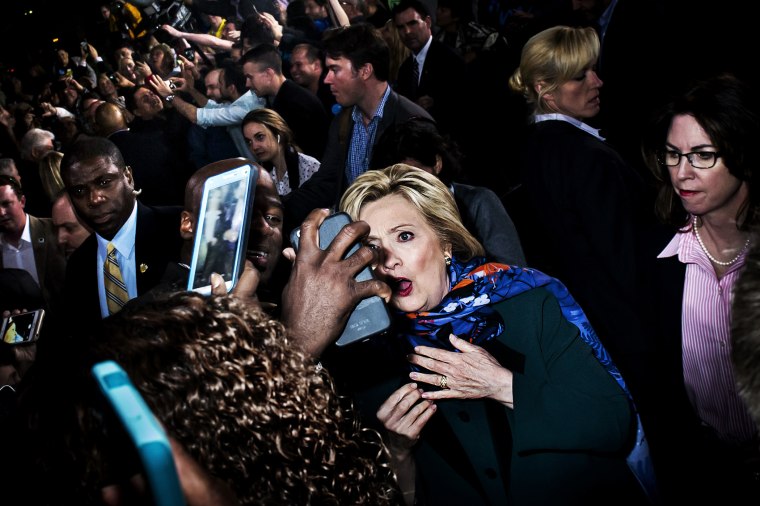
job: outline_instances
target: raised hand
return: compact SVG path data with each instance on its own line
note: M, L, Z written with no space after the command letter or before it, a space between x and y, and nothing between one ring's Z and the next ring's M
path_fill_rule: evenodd
M291 248L284 250L283 255L293 262L290 278L283 291L282 298L283 304L282 319L294 339L300 342L305 351L316 357L340 335L352 310L363 299L375 294L388 301L391 294L390 286L379 280L357 281L354 277L366 266L376 260L376 253L368 247L362 247L344 261L343 256L354 244L369 233L369 225L361 221L353 222L343 228L327 250L320 250L319 245L318 230L321 223L331 212L327 209L316 209L310 213L301 226L300 244L298 254Z
M409 357L410 362L425 369L430 372L413 372L409 375L412 380L440 387L440 390L426 392L421 395L427 399L444 399L448 398L467 399L490 398L513 408L513 375L511 371L501 366L497 360L481 347L470 343L451 334L450 342L460 352L454 352L426 346L417 346Z

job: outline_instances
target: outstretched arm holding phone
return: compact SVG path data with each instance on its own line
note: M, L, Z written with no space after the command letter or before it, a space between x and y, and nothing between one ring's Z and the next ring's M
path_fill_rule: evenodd
M387 284L376 279L357 281L354 277L366 266L377 260L375 252L367 247L362 247L344 261L343 256L355 243L368 234L369 228L365 222L359 221L350 223L338 234L327 250L319 248L319 226L330 213L329 209L314 209L302 224L298 254L291 248L284 249L283 255L293 263L290 279L283 292L283 307L281 319L288 329L290 336L301 344L303 350L317 359L327 346L334 342L341 333L352 311L362 299L376 295L388 301L392 290Z

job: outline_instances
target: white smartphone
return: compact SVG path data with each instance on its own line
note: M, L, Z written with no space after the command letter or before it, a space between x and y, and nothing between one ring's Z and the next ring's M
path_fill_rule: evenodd
M204 185L200 210L195 229L194 243L187 289L206 295L211 294L210 275L215 272L223 276L228 293L239 279L244 265L250 219L258 170L253 164L245 164L206 179Z
M3 337L3 342L10 344L20 344L31 343L37 341L45 314L44 308L38 310L12 315L3 319L0 333Z

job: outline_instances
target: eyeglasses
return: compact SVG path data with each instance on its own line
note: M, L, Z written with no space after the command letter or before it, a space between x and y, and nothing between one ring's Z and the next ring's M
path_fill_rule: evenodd
M717 152L705 151L697 151L686 153L681 153L677 151L667 150L658 154L658 159L660 163L668 167L675 167L681 164L682 157L686 157L691 166L698 169L708 169L714 167L721 155Z

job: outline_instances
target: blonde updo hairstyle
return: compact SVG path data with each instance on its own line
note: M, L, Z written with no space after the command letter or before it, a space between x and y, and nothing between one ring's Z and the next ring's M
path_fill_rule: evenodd
M533 106L535 115L556 112L548 106L544 100L544 95L554 92L557 88L581 74L584 69L591 67L597 62L600 51L599 37L592 27L582 27L555 26L538 33L529 39L522 49L520 64L508 81L510 88L524 96L528 104ZM539 91L537 84L542 84Z
M380 170L370 170L361 175L349 186L340 201L340 209L350 215L354 220L358 220L363 206L387 196L398 195L402 197L416 208L436 234L442 245L451 244L452 254L461 260L467 261L473 257L485 254L482 246L463 224L452 193L437 177L423 170L404 164L396 164Z

